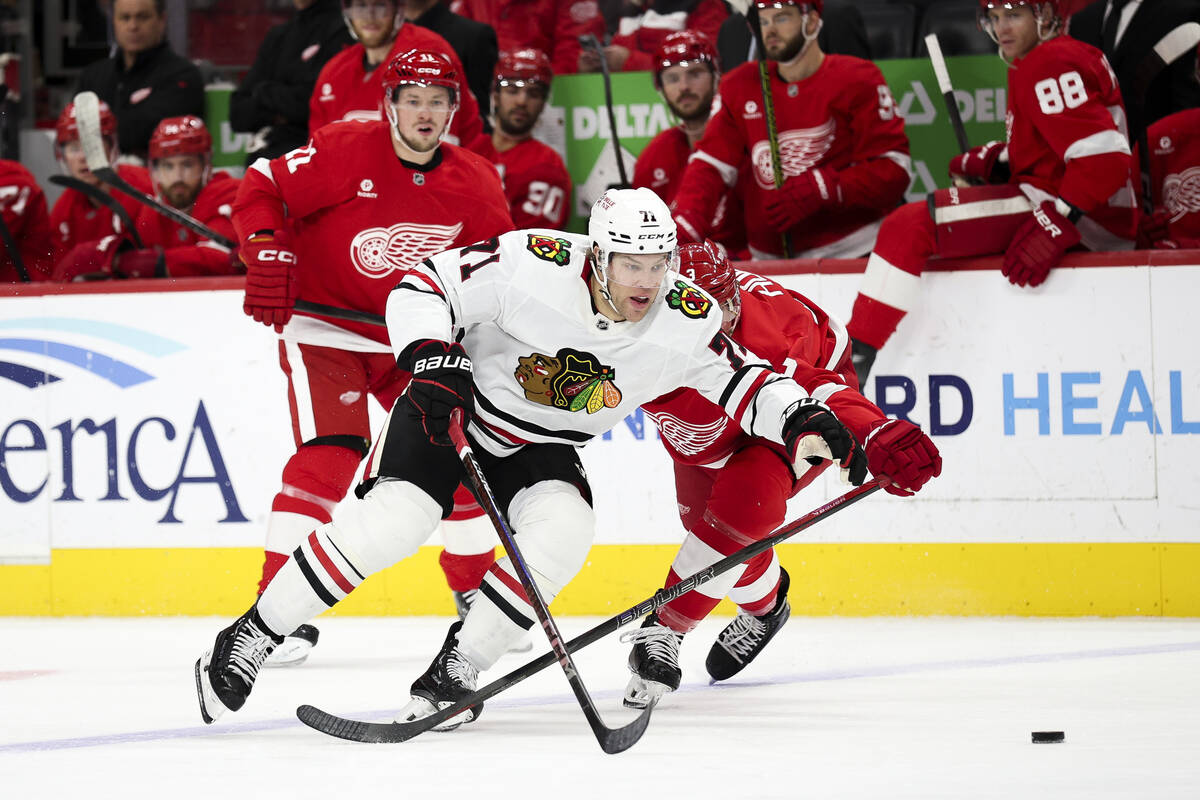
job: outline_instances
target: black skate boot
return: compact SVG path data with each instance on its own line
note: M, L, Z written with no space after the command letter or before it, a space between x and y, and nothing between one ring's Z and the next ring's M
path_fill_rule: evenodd
M737 617L721 632L706 658L706 669L714 681L726 680L739 672L756 657L790 617L790 606L787 596L790 580L788 573L781 567L781 578L776 603L773 609L765 615L756 617L740 611Z
M464 592L453 591L452 592L458 616L460 620L464 620L479 589L472 589Z
M677 690L681 680L681 670L679 664L679 651L684 635L660 624L656 614L650 614L639 629L623 634L619 640L634 643L628 659L628 667L633 674L628 682L622 704L630 708L643 709L659 700L664 693Z
M426 672L413 683L410 689L412 699L396 716L398 722L408 722L425 717L453 704L475 690L477 685L478 669L457 649L457 635L464 624L460 619L451 626L442 648ZM453 730L462 724L472 722L480 716L484 704L480 702L432 729L442 731Z
M216 636L213 647L195 663L195 677L201 714L204 722L210 724L226 710L237 711L243 706L252 689L259 671L267 657L283 641L283 637L274 635L264 624L255 606Z
M865 394L867 379L877 355L877 349L860 341L851 339L851 360L858 379L860 392Z
M312 648L316 646L319 636L319 631L314 625L302 624L285 637L283 643L278 646L267 659L264 666L269 667L299 666L307 659Z

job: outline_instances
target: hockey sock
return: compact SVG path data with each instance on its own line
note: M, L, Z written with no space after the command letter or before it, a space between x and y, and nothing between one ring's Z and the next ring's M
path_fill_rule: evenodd
M471 555L462 555L451 553L448 549L443 549L439 556L439 563L445 574L448 586L454 592L465 592L479 588L481 582L489 569L495 562L494 550L490 550L486 553Z
M270 582L286 562L288 558L287 554L273 552L268 549L265 554L261 577L257 589L257 594L261 595Z
M454 496L454 510L441 524L444 549L439 556L439 563L445 574L449 588L456 592L466 592L477 588L491 565L495 562L494 549L498 538L491 522L466 489L460 485Z
M730 600L737 604L742 611L755 616L760 616L772 610L775 606L781 578L780 565L774 550L770 550L755 557L747 562L745 572L729 593Z
M714 578L691 591L669 602L657 612L660 622L678 633L689 633L708 615L732 588L746 567L738 566ZM665 588L671 587L683 578L693 575L740 548L731 545L726 538L702 524L697 526L697 532L688 535L676 556L665 582ZM710 542L720 544L726 552L713 546Z
M933 222L926 202L906 204L890 214L882 223L874 251L870 255L847 328L851 337L877 349L883 347L906 314L916 306L920 298L920 276L928 260L936 250Z

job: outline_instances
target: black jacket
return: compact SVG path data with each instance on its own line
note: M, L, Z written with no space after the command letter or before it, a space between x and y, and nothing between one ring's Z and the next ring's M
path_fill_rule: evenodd
M205 111L204 83L199 69L187 59L175 53L165 41L158 46L137 55L131 69L125 70L123 54L118 47L112 56L85 67L79 77L77 91L93 91L110 106L118 122L118 139L121 152L145 159L153 130L161 120L170 117L192 114L203 118Z
M494 30L490 25L466 18L452 12L444 0L435 4L413 22L442 36L451 46L463 64L468 84L479 105L480 115L486 122L489 113L491 88L493 73L498 56L497 38Z
M1157 120L1183 109L1200 106L1200 86L1192 75L1197 65L1195 53L1187 53L1165 68L1146 86L1138 86L1137 74L1139 66L1163 36L1185 22L1200 21L1200 0L1143 0L1114 51L1105 53L1119 81L1128 116L1131 141L1138 142L1147 127ZM1094 3L1071 17L1070 36L1101 49L1103 21L1107 2L1102 0Z
M308 138L309 103L319 72L329 59L353 42L343 19L339 0L318 0L313 5L297 12L288 22L272 27L264 38L253 65L231 98L230 121L234 131L264 133L260 149L252 150L247 157L247 165L259 157L274 158L304 144Z

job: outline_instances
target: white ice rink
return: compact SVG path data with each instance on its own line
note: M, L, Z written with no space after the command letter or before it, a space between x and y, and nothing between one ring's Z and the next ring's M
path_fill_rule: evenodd
M711 620L684 641L684 686L661 703L643 740L627 753L611 756L601 753L557 665L489 701L481 719L450 734L428 733L402 745L365 745L328 738L298 723L293 709L304 702L347 716L383 721L407 699L407 687L440 647L449 619L320 619L321 642L306 665L263 672L246 708L207 727L199 720L191 667L225 619L12 619L0 619L0 798L196 798L232 800L263 798L494 798L665 800L672 798L1200 798L1200 620L793 619L753 666L726 685L708 686L702 660L725 619ZM627 649L613 636L581 652L577 663L605 718L613 725L633 718L620 704ZM1033 730L1064 730L1063 744L1031 744ZM572 636L601 620L565 618L563 631ZM510 655L484 678L491 679L531 658Z

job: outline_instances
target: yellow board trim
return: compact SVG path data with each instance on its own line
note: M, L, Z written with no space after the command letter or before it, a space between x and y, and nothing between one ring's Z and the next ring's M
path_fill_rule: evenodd
M790 598L794 614L815 616L936 615L1097 616L1200 616L1200 543L794 544L779 547L780 559L791 575ZM206 549L102 549L54 550L49 565L0 565L0 616L238 615L253 601L263 551L252 548ZM556 614L611 616L648 597L664 578L677 549L675 545L605 545L593 547L585 568L552 606ZM351 615L451 615L455 610L437 562L439 548L425 546L413 558L371 577L331 613ZM716 613L731 615L734 607L725 601Z

